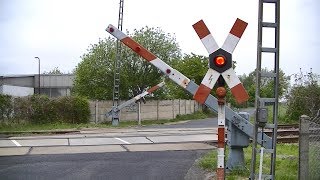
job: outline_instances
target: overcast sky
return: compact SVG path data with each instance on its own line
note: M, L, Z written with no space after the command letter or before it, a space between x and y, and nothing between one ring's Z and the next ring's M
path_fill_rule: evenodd
M81 60L80 56L85 53L89 45L97 42L99 38L104 38L110 36L104 29L110 24L117 25L119 4L119 0L0 0L0 74L38 74L38 61L33 57L38 56L41 60L41 72L51 70L56 66L65 73L71 72ZM190 0L186 1L176 0L124 0L124 18L123 27L131 32L144 26L159 27L168 33L174 34L183 53L193 53L208 56L207 52L191 26L200 19L204 20L220 47L225 39L236 18L240 18L250 23L233 54L233 59L237 61L236 71L238 75L247 74L254 70L256 66L256 53L258 0ZM318 55L320 48L319 30L320 26L320 0L281 0L281 26L280 67L288 75L298 72L300 67L304 71L309 71L312 67L314 72L320 74L320 59ZM273 46L273 32L266 29L264 42L265 46ZM264 10L265 21L272 21L274 13L272 6L268 5ZM264 55L263 66L270 68L274 66L270 55Z

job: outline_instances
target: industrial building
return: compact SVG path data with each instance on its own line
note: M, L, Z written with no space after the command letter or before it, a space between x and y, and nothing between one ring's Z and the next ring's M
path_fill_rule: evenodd
M39 79L39 74L28 74L26 75L12 75L0 76L0 94L5 94L15 96L26 96L39 93L44 94L50 97L69 96L71 93L71 89L73 86L74 74L41 74Z

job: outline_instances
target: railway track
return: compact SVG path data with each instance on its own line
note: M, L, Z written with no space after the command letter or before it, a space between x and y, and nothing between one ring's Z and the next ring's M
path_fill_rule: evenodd
M278 125L277 138L277 142L280 143L297 143L299 140L299 124L291 124L287 125ZM313 128L311 129L310 130L310 137L319 137L320 140L320 129L318 128ZM263 132L269 136L273 135L272 134L271 130L267 129Z
M297 143L299 139L299 124L288 124L283 125L278 125L277 138L277 142L280 143ZM273 135L272 134L272 131L268 129L263 132L269 136Z

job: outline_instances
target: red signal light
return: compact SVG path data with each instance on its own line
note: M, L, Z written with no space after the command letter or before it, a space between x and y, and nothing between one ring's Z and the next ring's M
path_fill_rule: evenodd
M224 56L220 55L218 57L217 55L214 59L214 61L215 65L221 67L225 65L226 64L226 60Z

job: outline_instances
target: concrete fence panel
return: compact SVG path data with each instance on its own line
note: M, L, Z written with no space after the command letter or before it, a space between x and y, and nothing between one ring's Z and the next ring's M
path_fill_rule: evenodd
M176 99L174 100L157 100L147 101L146 104L141 103L141 120L151 120L172 119L178 115L191 114L199 110L201 106L193 100ZM91 121L93 123L97 123L109 121L111 120L111 117L108 118L104 115L112 109L112 101L90 101ZM138 105L135 103L127 107L122 109L120 113L120 117L121 121L125 121L136 120L138 119ZM120 104L124 102L126 101L121 101Z

